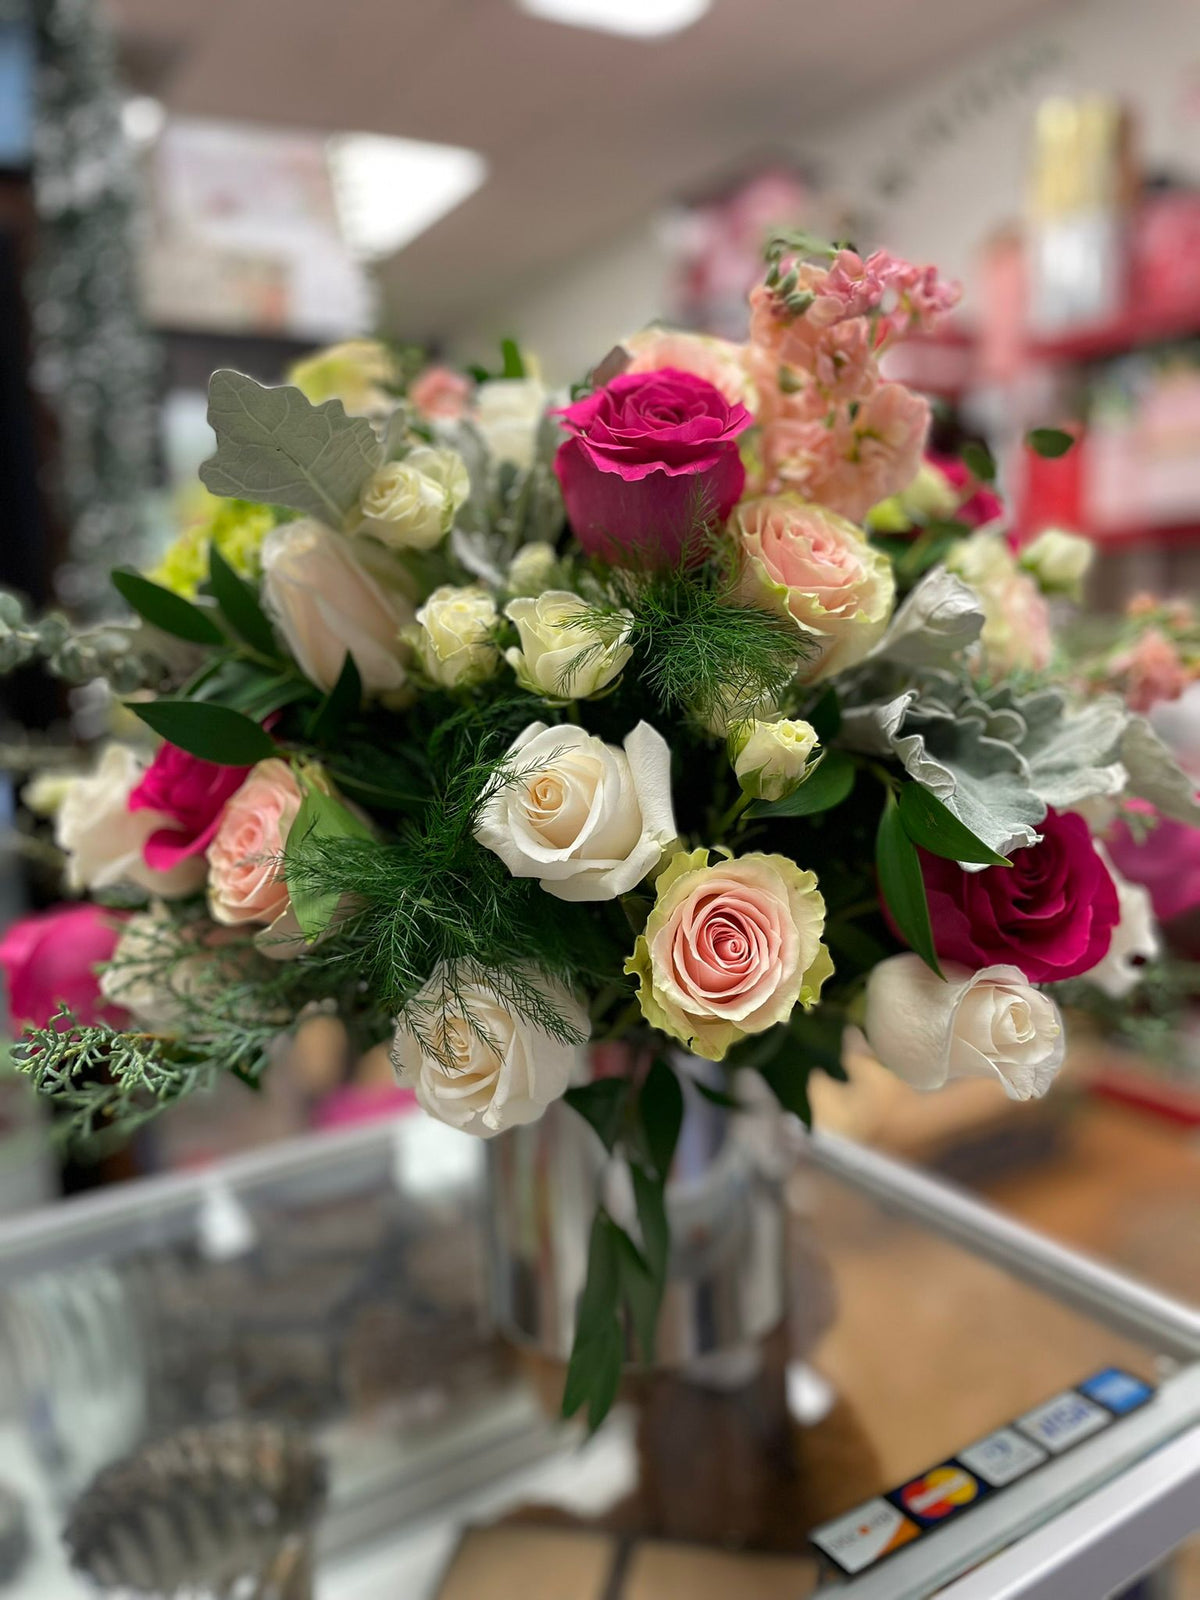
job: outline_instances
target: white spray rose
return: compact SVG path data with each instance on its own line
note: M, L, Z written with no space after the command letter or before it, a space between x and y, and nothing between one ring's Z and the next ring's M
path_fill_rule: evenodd
M954 963L943 963L944 982L916 954L908 953L885 959L871 972L866 991L865 1033L870 1048L882 1064L919 1090L935 1090L957 1077L997 1077L1010 1099L1025 1100L1046 1094L1065 1056L1065 1033L1058 1008L1048 996L1031 986L1016 966L994 965L974 972Z
M1032 576L1045 593L1079 598L1083 581L1091 567L1096 551L1092 541L1082 536L1058 529L1046 529L1020 551L1019 565Z
M665 849L677 837L670 790L670 749L660 734L643 721L626 738L623 749L603 742L575 725L548 726L539 722L530 725L510 747L508 780L496 785L481 809L474 835L480 843L497 854L515 876L538 878L542 888L559 899L602 902L626 893L658 866Z
M447 584L435 590L416 614L416 626L407 633L426 675L434 684L451 689L477 684L493 674L499 667L501 658L492 636L498 622L498 613L492 596L481 586L458 587Z
M537 433L548 399L546 387L536 378L490 380L480 385L475 394L474 420L492 455L500 461L507 461L526 471L533 465Z
M398 1082L415 1090L418 1101L429 1116L486 1139L511 1127L536 1121L569 1086L576 1064L578 1047L512 1011L510 1004L481 982L449 986L443 973L435 973L412 1002L412 1020L399 1019L390 1052ZM581 1043L588 1038L589 1022L583 1007L562 987L542 985L545 999Z
M56 818L56 841L67 856L67 883L74 891L103 889L127 883L170 899L196 891L205 881L206 865L202 855L185 858L167 872L152 870L145 861L144 848L151 834L174 825L173 819L151 808L129 809L129 797L145 773L144 764L131 747L115 742L104 749L92 773L70 779L59 802Z
M554 579L558 570L557 554L553 546L547 542L536 541L519 548L509 566L507 577L508 588L515 595L536 596L546 589Z
M470 479L463 458L453 450L422 446L413 449L403 460L387 463L372 475L361 496L360 507L364 520L364 530L393 548L426 550L435 547L449 531L456 514L470 494Z
M1107 868L1117 891L1120 919L1113 931L1111 945L1102 960L1083 976L1112 999L1122 999L1136 988L1142 977L1142 962L1154 960L1160 954L1160 942L1150 894L1144 886L1127 881L1116 869L1103 845L1095 840L1096 848Z
M603 633L582 621L587 608L579 596L568 591L550 590L536 597L522 597L510 601L504 613L517 626L521 646L504 652L523 689L555 701L588 698L600 692L618 677L633 654L628 642L634 617L624 610L611 617L609 630Z
M396 589L385 589L369 569L351 541L310 517L281 524L267 537L262 550L264 600L302 672L316 685L328 691L338 679L347 651L353 656L366 692L393 693L405 682L400 629L415 620L410 601Z
M791 793L803 779L807 762L817 743L816 730L804 720L781 719L777 721L754 721L738 731L733 740L734 771L744 792L759 800L776 801Z

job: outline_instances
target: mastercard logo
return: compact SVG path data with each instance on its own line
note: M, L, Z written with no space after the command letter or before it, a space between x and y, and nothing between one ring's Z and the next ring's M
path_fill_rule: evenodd
M974 1501L980 1494L979 1484L972 1476L957 1466L945 1466L934 1469L906 1486L900 1493L899 1498L906 1510L925 1521L934 1521L948 1516Z

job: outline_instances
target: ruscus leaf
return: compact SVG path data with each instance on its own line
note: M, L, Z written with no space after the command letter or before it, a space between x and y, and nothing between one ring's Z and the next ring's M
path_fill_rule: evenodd
M977 441L970 441L963 446L960 453L961 459L975 478L982 482L992 483L996 475L996 465L991 453L985 445Z
M916 847L905 830L895 796L890 792L879 823L876 840L876 860L881 891L897 927L904 938L935 973L942 976L934 944L924 883Z
M1058 459L1068 453L1076 442L1074 436L1064 430L1046 427L1032 429L1026 436L1027 445L1038 455L1047 459Z
M568 1089L564 1097L566 1103L592 1127L609 1153L613 1151L620 1128L628 1092L627 1080L618 1077L599 1079L591 1083Z
M276 744L260 725L240 712L222 705L201 701L160 699L152 701L128 703L128 708L164 739L198 758L220 765L240 767L250 766L277 753Z
M166 633L193 643L205 645L220 645L225 643L224 636L215 621L192 602L132 570L116 569L110 574L113 585L134 611L146 621Z
M985 844L968 828L929 790L919 783L910 781L901 788L898 803L899 815L905 831L913 843L942 858L980 865L1010 867L1011 861Z
M650 1066L639 1097L639 1116L648 1152L656 1172L663 1181L668 1176L683 1117L683 1099L681 1087L674 1070L660 1057Z
M799 787L779 801L758 803L751 811L751 817L796 817L817 814L834 808L847 798L854 786L857 768L851 757L841 750L833 749L820 758L816 767Z
M210 546L210 586L213 596L234 633L255 651L272 659L280 654L271 625L261 606L254 589L229 565L214 542Z
M362 687L361 678L353 655L347 651L337 680L314 712L306 730L307 738L318 745L338 742L348 719L358 712L362 699Z

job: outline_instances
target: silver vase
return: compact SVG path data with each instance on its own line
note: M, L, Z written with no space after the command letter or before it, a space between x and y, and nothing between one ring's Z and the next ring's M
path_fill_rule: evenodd
M740 1363L785 1317L785 1224L783 1182L787 1162L781 1153L777 1118L765 1109L733 1114L701 1096L689 1076L708 1064L688 1062L680 1071L685 1103L684 1118L666 1196L672 1246L657 1343L658 1365L735 1377ZM595 1132L567 1106L558 1102L537 1123L508 1132L488 1145L491 1306L496 1324L506 1337L563 1361L571 1351L577 1301L584 1284L591 1222L598 1202L637 1237L632 1190L624 1164L608 1158Z

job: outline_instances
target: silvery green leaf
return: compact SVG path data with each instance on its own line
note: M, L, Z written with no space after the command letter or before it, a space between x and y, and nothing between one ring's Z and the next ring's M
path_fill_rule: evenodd
M1031 786L1047 804L1058 809L1068 809L1089 798L1122 794L1126 781L1126 769L1119 755L1129 716L1122 702L1108 695L1079 707L1070 707L1059 690L1043 694L1033 716L1029 716L1030 702L1021 703L1029 718L1029 732L1020 747L1029 767ZM1051 696L1060 701L1055 714L1042 716Z
M885 661L922 668L944 665L950 662L978 638L985 621L978 597L965 582L939 565L925 575L899 607L886 632L868 658L873 661Z
M1128 774L1127 791L1150 802L1167 818L1193 825L1200 825L1200 809L1194 781L1183 772L1171 751L1143 716L1132 715L1121 739L1120 754Z
M200 477L212 493L287 507L313 516L342 531L351 521L366 481L381 463L384 450L369 420L348 417L340 400L330 400L314 407L298 389L289 386L266 387L235 371L223 368L214 374L210 384L208 419L217 436L217 451L200 467Z

